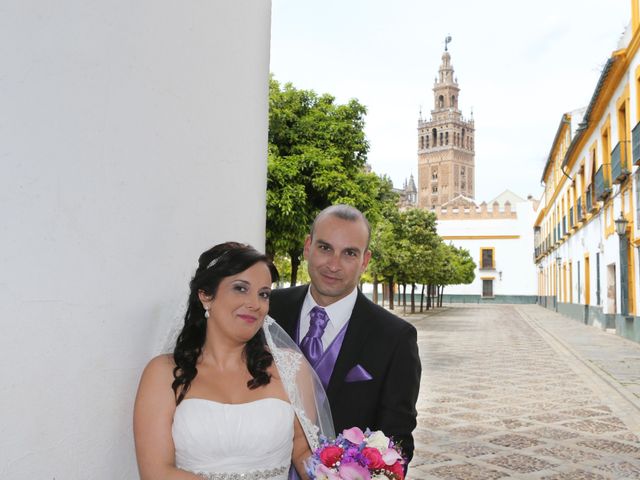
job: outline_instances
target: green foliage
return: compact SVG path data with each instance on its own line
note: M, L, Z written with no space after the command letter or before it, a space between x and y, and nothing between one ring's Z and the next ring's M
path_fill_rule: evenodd
M276 267L280 276L280 280L278 285L281 286L288 282L291 277L291 259L286 255L277 255L273 260ZM306 283L310 280L306 268L306 261L303 261L300 265L297 278L300 283Z
M304 241L313 220L319 211L335 203L351 204L362 211L374 225L382 216L382 211L395 206L397 197L393 192L390 180L365 171L366 156L369 148L364 133L364 117L367 109L356 100L351 100L345 105L335 104L335 98L327 94L319 96L314 91L298 90L288 83L282 86L272 77L270 85L269 146L267 192L267 251L271 256L288 255L292 261L291 284L296 282L297 268L301 259Z
M441 240L436 231L436 218L434 214L425 210L415 208L400 212L396 209L392 211L387 211L384 221L379 224L372 241L372 272L390 282L413 283L422 283L427 279L431 264L431 256Z

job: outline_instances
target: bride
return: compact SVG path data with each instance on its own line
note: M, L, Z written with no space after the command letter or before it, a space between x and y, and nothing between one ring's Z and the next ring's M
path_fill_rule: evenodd
M332 436L332 422L326 397L313 371L295 345L267 314L272 283L277 279L277 271L267 257L249 246L229 241L211 248L200 256L199 265L190 284L190 294L183 327L177 339L173 355L161 355L151 360L142 374L134 408L134 433L137 458L141 480L213 479L217 480L258 479L282 480L287 479L291 463L302 479L308 479L303 463L318 445L318 435Z

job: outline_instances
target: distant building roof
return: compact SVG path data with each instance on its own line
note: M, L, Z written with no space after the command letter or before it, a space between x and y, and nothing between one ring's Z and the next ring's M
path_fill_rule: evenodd
M473 199L469 197L462 195L458 195L449 201L440 206L444 209L451 207L472 207L476 209L477 205Z
M502 208L507 201L512 205L528 201L507 189L490 201L488 204L492 205L497 202Z

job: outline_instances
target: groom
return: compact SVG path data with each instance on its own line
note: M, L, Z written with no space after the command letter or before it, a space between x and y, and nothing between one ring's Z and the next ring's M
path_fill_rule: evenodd
M355 426L362 429L381 430L400 444L409 462L413 456L414 444L412 433L416 425L416 403L420 384L421 365L418 353L416 328L367 299L357 288L361 275L367 267L371 254L368 248L370 237L370 226L363 214L355 208L347 205L334 205L319 213L305 242L304 253L311 281L310 285L273 290L270 301L270 314L300 346L319 376L327 392L336 432Z

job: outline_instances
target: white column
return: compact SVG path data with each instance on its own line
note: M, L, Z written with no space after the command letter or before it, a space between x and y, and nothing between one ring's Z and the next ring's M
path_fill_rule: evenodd
M3 388L0 421L0 478L7 480L42 479L137 479L131 428L132 406L140 371L161 343L173 318L181 315L187 285L200 253L217 242L234 239L264 248L270 10L270 0L155 0L98 2L82 0L14 0L0 6L0 354L0 376Z

